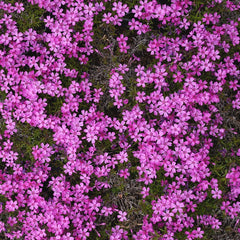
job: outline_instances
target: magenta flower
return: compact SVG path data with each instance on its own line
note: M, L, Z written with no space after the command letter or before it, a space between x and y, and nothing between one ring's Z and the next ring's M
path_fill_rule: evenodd
M119 176L125 178L123 179L127 179L130 175L129 171L128 173L128 168L124 169L121 169L119 173Z
M120 222L126 221L127 220L126 215L127 217L127 213L123 211L118 211L118 216L116 217L118 217Z

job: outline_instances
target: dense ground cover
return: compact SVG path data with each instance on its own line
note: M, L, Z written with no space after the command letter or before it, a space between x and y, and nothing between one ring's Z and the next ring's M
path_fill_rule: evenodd
M196 0L140 1L26 0L20 1L6 0L0 2L0 199L0 239L159 239L163 240L182 239L240 239L240 48L239 25L240 1L219 0L207 1Z

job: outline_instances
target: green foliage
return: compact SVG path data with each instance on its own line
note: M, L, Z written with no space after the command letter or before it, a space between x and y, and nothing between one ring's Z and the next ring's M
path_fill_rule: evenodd
M39 8L38 5L33 5L26 1L23 1L25 10L19 14L18 13L14 13L13 16L13 20L17 22L17 26L20 32L24 32L31 28L35 30L40 33L44 32L45 29L43 21L40 19L42 18L45 11L44 10L44 9ZM10 1L8 2L14 3L17 1Z
M156 197L163 195L164 191L164 188L167 186L162 186L162 181L163 181L167 178L164 175L164 170L162 168L158 171L157 172L157 178L155 179L154 180L152 184L150 184L150 196L146 198L152 200L156 200Z
M63 104L64 100L64 98L62 97L57 97L55 96L53 97L47 94L39 94L39 98L46 99L47 101L47 106L45 107L46 111L46 113L49 117L49 115L53 115L57 116L61 114L61 108Z
M27 164L27 162L31 166L35 161L32 154L32 147L36 146L36 145L40 146L41 143L47 143L50 145L54 144L53 143L52 134L51 130L44 129L42 130L38 128L32 127L31 128L30 124L26 123L17 122L16 127L18 131L16 135L15 133L11 138L12 142L14 143L12 148L13 150L14 151L19 153L17 162Z

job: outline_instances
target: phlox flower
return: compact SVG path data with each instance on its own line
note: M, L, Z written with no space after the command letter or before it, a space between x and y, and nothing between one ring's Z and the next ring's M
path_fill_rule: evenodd
M96 3L95 5L95 9L97 12L101 12L101 11L105 10L105 7L101 1L100 3Z
M120 37L117 37L118 45L119 43L120 52L128 53L127 52L127 51L130 47L128 46L126 41L128 40L128 37L124 37L123 33L122 35L121 33Z
M125 239L123 240L128 240L127 233L128 232L123 230L123 228L122 230L118 224L115 228L112 228L112 233L110 237L110 240L120 240Z
M140 18L142 15L142 10L145 8L141 5L142 6L135 5L133 11L132 9L132 13L134 13L134 17L136 18Z
M124 16L125 14L129 12L129 8L128 8L127 4L122 4L122 2L115 2L114 1L112 10L117 12L117 13L120 18Z
M128 23L130 27L130 30L137 30L139 25L142 23L138 21L137 22L134 18Z
M177 82L182 82L183 77L185 77L181 74L180 70L179 72L178 70L176 74L173 74L173 76L174 80L172 80L176 83Z
M84 5L84 13L87 15L91 15L89 16L93 15L94 11L96 10L92 3L89 3L89 5Z
M128 173L128 168L124 169L121 169L119 173L119 176L125 178L123 179L127 179L130 175L129 171Z
M98 138L97 135L99 128L93 125L94 126L89 126L89 124L85 130L84 128L84 132L86 132L86 137L87 141L92 143L93 145Z
M79 58L80 63L83 64L87 64L88 60L88 57L84 54L82 54Z
M204 230L203 232L199 226L197 229L198 230L193 230L193 234L194 233L196 238L202 238L204 233Z
M163 217L163 220L166 221L172 222L172 218L174 215L174 213L173 213L168 210L166 210L166 211L162 213Z
M230 48L230 45L225 41L223 41L222 44L222 48L224 49L225 53L228 53Z
M236 154L238 156L240 156L240 148L239 148Z
M185 28L186 31L189 27L190 26L190 22L188 22L186 18L184 18L181 23L180 26L180 28Z
M143 187L141 193L143 196L143 198L146 198L149 194L150 188L148 187Z
M118 68L116 69L119 71L123 74L125 74L128 70L129 72L129 69L126 64L119 64Z
M142 77L136 79L137 83L138 88L139 87L141 87L145 88L146 87L146 83L148 83L147 79L146 78L142 76Z
M177 167L175 162L170 163L172 164L168 163L170 164L165 166L167 167L164 167L164 170L167 172L163 175L167 176L170 176L172 179L174 176L174 175L176 172Z
M4 222L0 221L0 232L7 230L5 229L5 225Z
M140 103L144 102L146 98L145 96L145 92L137 92L136 100Z
M127 220L126 215L127 217L127 213L123 211L118 211L118 216L116 217L118 217L120 222L126 221Z
M98 212L101 205L98 201L97 199L93 199L89 204L90 210L97 212Z
M122 101L123 103L123 100L122 99L116 98L113 104L115 107L116 105L119 110L123 105Z
M78 230L78 237L81 237L79 239L84 240L88 239L86 238L89 237L90 234L88 230L86 229L88 228L82 228Z
M153 14L154 12L154 18L156 18L160 21L163 20L166 13L165 9L159 4L158 5L154 7Z
M120 45L119 44L120 52L127 53L128 49L130 49L130 45L129 47L126 43L124 43Z
M219 199L221 198L222 191L217 189L213 189L215 190L211 190L212 195L213 194L212 196L215 200L216 198Z
M108 25L112 20L113 18L111 13L110 12L106 14L106 13L103 14L103 18L102 21L107 23Z
M237 100L233 100L232 103L232 107L238 109L240 109L240 99L235 99Z
M25 34L25 36L24 40L29 41L30 42L35 40L37 36L37 35L36 31L31 28L23 34Z
M7 211L11 212L16 210L17 209L18 209L17 201L9 200L11 201L7 201L5 207Z
M16 123L11 119L9 119L5 121L6 125L7 131L5 131L6 133L12 135L17 132L17 130L15 126L16 126Z
M220 229L220 227L222 224L218 219L214 218L212 218L211 225L212 229Z
M240 85L239 85L237 80L233 80L235 81L230 81L229 84L229 88L233 89L235 92L240 86Z
M128 162L128 155L126 151L121 151L120 153L116 155L116 157L119 161L121 163Z
M14 11L17 11L15 12L20 13L24 11L23 3L16 2L15 4L15 8Z
M101 211L101 212L104 216L108 216L112 214L113 213L113 209L110 207L108 207L104 206Z
M93 101L98 103L100 101L100 97L104 94L101 89L101 88L97 89L94 89L94 97Z

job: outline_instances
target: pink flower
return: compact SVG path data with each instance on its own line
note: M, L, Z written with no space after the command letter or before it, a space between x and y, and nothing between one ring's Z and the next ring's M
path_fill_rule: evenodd
M110 12L106 14L106 13L103 14L103 18L102 21L107 23L108 25L112 20L113 18L111 13Z
M166 15L165 8L164 10L160 4L159 4L154 8L154 12L155 16L154 17L158 19L160 21L164 19L165 13Z
M141 17L143 8L142 4L141 6L135 5L133 11L132 9L132 13L134 13L134 17L137 18Z
M117 12L117 13L119 17L123 17L125 14L129 12L129 8L128 8L127 4L122 4L122 2L115 2L114 1L112 10Z
M119 176L125 178L123 179L127 179L130 175L129 171L128 173L128 168L124 169L121 169L119 175Z
M18 209L17 201L9 200L11 201L7 201L5 207L9 212L16 211L14 210Z
M220 199L221 197L222 191L217 189L213 189L215 190L211 190L211 192L213 196L211 197L216 198Z
M99 211L99 207L102 205L97 201L99 200L93 199L89 204L90 210L98 212Z
M178 70L176 74L173 74L174 81L175 83L178 82L182 82L183 77L185 77L181 74L180 70L179 72Z
M229 88L233 89L235 92L240 86L240 85L239 85L237 80L233 80L235 81L230 81L229 84Z
M128 70L129 72L129 69L126 64L119 64L118 68L116 69L119 71L123 74L125 74Z
M0 232L7 230L5 229L5 225L1 220L0 223Z
M181 23L180 28L185 28L186 31L189 27L190 25L190 21L189 23L186 18L184 18Z
M116 216L120 219L118 220L122 222L127 220L126 215L127 217L127 213L123 211L118 211L118 216Z
M104 216L108 216L112 214L113 212L113 211L111 207L106 207L104 206L101 211L102 214L104 214Z
M20 13L24 11L23 3L17 3L19 2L15 3L15 11L17 11L17 13Z
M147 187L143 187L141 193L143 196L143 198L146 198L149 194L150 188L149 187L145 188Z
M240 148L239 148L236 154L238 156L240 156Z
M130 49L130 45L129 47L126 43L124 43L120 45L119 44L120 52L127 53L127 50Z
M229 207L230 203L229 201L225 202L222 202L222 207L221 205L220 209L227 212L229 211Z
M116 155L116 157L119 161L121 163L128 162L128 155L126 151L121 151L120 153Z
M173 213L168 210L166 210L166 211L162 213L163 217L164 222L165 221L167 221L171 222L172 220L173 215L174 217L174 213Z

